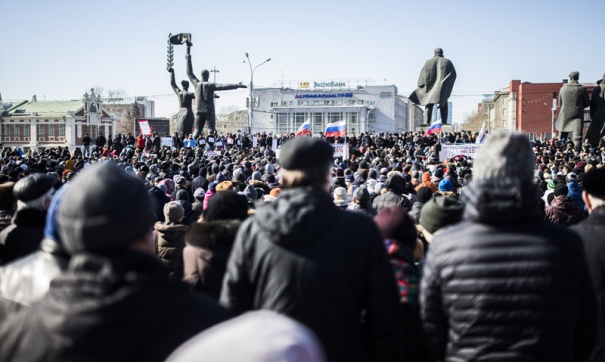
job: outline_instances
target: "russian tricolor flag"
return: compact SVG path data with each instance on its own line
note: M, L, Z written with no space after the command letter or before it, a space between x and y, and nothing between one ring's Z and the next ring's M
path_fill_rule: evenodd
M478 135L476 140L476 144L480 144L482 143L484 139L486 134L485 129L485 122L484 124L483 122L482 127Z
M333 122L335 123L330 123L326 125L325 137L341 137L346 135L346 121L342 120L344 121Z
M436 133L440 133L442 129L442 122L440 121L436 121L438 122L433 123L427 130L425 134L426 135L434 134Z
M310 134L310 122L311 121L307 120L299 127L295 134L296 137Z

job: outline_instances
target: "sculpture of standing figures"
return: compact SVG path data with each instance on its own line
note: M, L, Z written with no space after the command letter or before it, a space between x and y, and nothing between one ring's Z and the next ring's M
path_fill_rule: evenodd
M556 128L560 133L560 139L564 139L569 140L569 133L573 134L572 139L577 150L580 150L582 146L582 135L584 115L584 109L589 106L590 102L589 96L586 88L579 83L579 72L575 71L570 73L569 78L569 83L565 84L560 90L559 95L560 112L556 122Z
M586 138L591 145L597 148L601 143L605 145L605 74L602 79L596 82L598 85L593 89L591 98L590 107L591 123L586 134Z
M194 117L192 109L192 101L194 97L194 94L188 92L189 82L184 79L181 83L183 90L179 89L175 80L174 69L169 67L167 71L171 73L171 85L179 100L179 106L180 108L175 118L175 131L184 136L191 134L193 133Z
M425 64L420 74L418 82L418 88L411 94L409 98L413 103L425 106L425 121L428 125L431 123L434 104L439 104L442 123L447 125L448 115L448 99L451 94L456 77L456 71L451 61L443 57L443 50L437 47L434 52L434 57L428 60Z
M204 125L208 122L208 125L211 132L214 132L216 128L214 102L214 91L228 90L247 87L240 82L239 84L225 84L219 85L209 82L209 71L204 69L201 73L202 81L198 80L193 73L191 60L190 49L192 45L191 42L187 42L187 52L186 56L187 64L187 74L191 82L195 88L195 98L197 109L195 117L195 126L192 138L197 139L199 135L203 132Z

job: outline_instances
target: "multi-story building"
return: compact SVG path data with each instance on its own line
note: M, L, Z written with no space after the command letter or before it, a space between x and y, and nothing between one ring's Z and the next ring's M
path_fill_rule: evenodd
M116 119L109 114L103 107L103 100L91 89L90 94L85 93L82 99L66 101L38 101L34 95L32 101L25 101L7 104L0 117L0 133L3 147L21 147L22 149L67 146L71 149L82 144L82 139L86 133L94 140L100 133L107 137L113 135L113 131L116 127Z
M352 88L348 87L348 82L333 81L329 82L299 82L297 89L287 88L253 88L252 101L254 107L251 128L253 133L262 132L281 134L289 132L295 132L305 121L310 120L312 134L317 134L325 132L326 124L346 120L347 134L356 134L370 131L392 133L413 130L422 123L422 110L410 103L407 97L398 95L397 87L393 85L378 86L374 85L359 86Z

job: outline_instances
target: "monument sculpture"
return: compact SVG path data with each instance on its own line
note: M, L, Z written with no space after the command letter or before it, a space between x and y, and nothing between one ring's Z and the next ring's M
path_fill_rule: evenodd
M191 82L195 88L195 98L196 110L193 137L195 140L201 134L206 123L208 123L208 127L211 133L216 130L216 124L214 102L214 91L228 90L247 87L241 83L235 84L216 84L208 81L209 77L209 71L205 69L201 71L201 81L195 77L192 68L192 64L190 50L193 44L188 40L186 41L187 49L186 59L187 61L187 74Z
M418 88L410 95L409 99L414 103L420 105L425 106L425 123L431 124L433 108L435 104L439 104L441 119L443 124L447 124L448 116L448 100L451 94L456 77L456 71L451 61L443 57L443 50L437 47L434 52L434 57L426 61L418 79Z
M569 140L570 134L576 149L581 149L582 143L582 134L584 115L584 109L589 106L590 102L588 92L585 87L578 82L579 78L579 72L574 71L569 74L569 82L560 89L559 96L559 102L560 108L559 115L556 122L556 129L560 132L559 139Z
M597 147L600 145L605 145L605 73L602 80L597 81L597 86L593 89L591 97L590 106L591 123L586 134L586 139L592 146Z
M182 80L181 83L183 90L179 89L176 83L174 71L173 67L174 63L174 53L173 44L181 44L190 39L191 35L186 33L173 36L169 33L168 46L167 70L170 74L170 81L173 89L179 100L179 110L175 117L174 126L174 131L183 136L193 133L194 116L192 109L192 102L195 94L188 92L189 84L188 80Z

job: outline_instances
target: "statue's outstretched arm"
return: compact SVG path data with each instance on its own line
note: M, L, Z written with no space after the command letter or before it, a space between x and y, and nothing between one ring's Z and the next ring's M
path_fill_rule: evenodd
M195 76L192 69L192 65L191 58L190 49L191 45L187 44L187 53L186 55L187 65L186 69L187 75L191 82L195 85L196 85L200 82L199 81Z
M247 88L247 86L242 84L242 82L241 82L237 84L215 84L215 90L217 91L226 90L230 90L240 88Z

